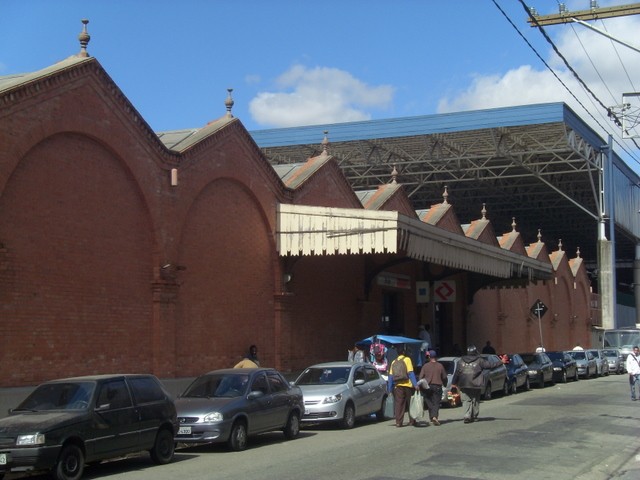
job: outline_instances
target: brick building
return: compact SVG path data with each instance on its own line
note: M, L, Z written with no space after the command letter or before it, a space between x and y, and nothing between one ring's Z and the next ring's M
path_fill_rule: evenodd
M240 121L232 116L233 101L229 95L223 115L200 129L155 134L94 57L88 57L85 41L79 54L35 73L0 78L0 364L0 386L31 385L50 378L115 371L146 371L165 378L190 376L234 364L253 342L258 345L262 363L292 372L313 362L346 357L346 349L358 339L383 331L415 336L421 323L431 323L437 346L445 353L457 344L490 338L498 349L531 349L529 336L509 333L509 329L532 323L527 310L533 296L543 298L558 315L553 327L554 345L566 347L576 338L585 343L590 319L588 278L578 259L568 260L564 252L555 254L496 236L484 215L470 226L461 226L448 199L426 211L416 212L395 178L371 192L353 192L326 147L320 156L278 169L269 164ZM503 288L521 287L512 299ZM449 296L435 301L437 291Z

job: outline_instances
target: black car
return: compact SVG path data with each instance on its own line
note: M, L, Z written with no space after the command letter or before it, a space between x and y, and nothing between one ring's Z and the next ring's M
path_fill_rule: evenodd
M507 371L508 388L511 393L515 393L520 390L524 390L526 391L530 390L530 384L528 374L528 367L522 358L519 354L506 354L509 361L505 364Z
M553 382L553 364L550 358L543 352L537 352L533 353L520 353L521 357L528 367L528 375L530 383L534 383L541 388L545 387L546 383Z
M553 365L553 381L559 383L567 383L568 379L572 379L576 381L579 379L577 363L575 359L563 351L555 351L551 352L545 352L552 361Z
M85 464L141 451L149 451L153 461L159 465L171 462L174 455L174 436L178 428L175 404L157 378L151 375L138 375L128 374L88 376L56 380L39 385L18 407L10 410L8 417L0 419L0 478L12 471L50 470L55 480L76 480L82 477Z

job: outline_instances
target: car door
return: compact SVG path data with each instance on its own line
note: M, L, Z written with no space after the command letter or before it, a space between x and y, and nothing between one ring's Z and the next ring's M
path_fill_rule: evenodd
M266 373L272 399L271 401L270 414L268 418L269 429L278 429L282 428L286 425L291 408L292 400L289 391L289 386L285 379L275 371L267 371Z
M364 366L360 365L352 369L352 378L348 379L347 388L351 391L350 395L356 410L356 415L359 416L368 410L369 397ZM361 383L360 385L356 385L356 382Z
M367 390L368 401L367 402L367 413L377 412L380 408L382 404L382 399L386 391L386 383L380 376L379 372L372 366L367 365L364 367Z
M169 415L167 407L166 396L158 382L153 377L147 376L139 376L126 379L132 393L138 421L138 426L140 447L141 451L150 448L154 445L155 439L160 425Z
M540 358L544 376L545 382L547 381L551 382L553 379L553 363L549 357L545 353L541 353Z
M103 458L136 450L139 443L139 431L138 418L127 386L124 378L117 378L101 382L98 387L96 406L94 413L94 430L98 431L93 443L93 452L96 457Z
M248 423L249 433L257 433L266 431L271 428L272 416L272 398L265 372L260 371L255 373L251 379L251 383L249 391L249 396L245 410L248 417ZM260 396L253 396L254 392L261 392Z

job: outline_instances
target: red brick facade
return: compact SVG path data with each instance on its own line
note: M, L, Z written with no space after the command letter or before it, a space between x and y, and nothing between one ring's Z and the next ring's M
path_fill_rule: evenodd
M585 271L574 276L569 266L558 269L560 287L540 286L518 292L526 299L478 295L467 313L467 275L396 255L335 255L280 258L276 248L276 205L286 203L348 208L362 208L334 161L311 160L307 167L314 170L304 182L282 183L239 121L227 115L200 130L197 140L177 151L167 150L95 60L75 58L0 90L0 365L0 386L31 385L50 378L96 373L143 371L166 377L193 376L211 369L232 366L253 342L258 345L261 363L288 371L300 369L313 362L346 358L346 350L358 339L381 332L383 315L390 316L394 329L414 337L420 323L432 323L437 342L445 352L454 343L492 339L497 347L513 350L528 348L535 329L526 311L534 296L557 306L558 320L549 327L553 347L568 347L575 337L586 344L585 298L589 293ZM457 303L439 305L416 303L415 280L455 279L460 288ZM389 200L375 207L411 213L407 196L394 183ZM381 273L400 275L409 280L410 289L381 286L376 280ZM177 172L177 185L170 184L174 168ZM516 324L527 325L525 333Z

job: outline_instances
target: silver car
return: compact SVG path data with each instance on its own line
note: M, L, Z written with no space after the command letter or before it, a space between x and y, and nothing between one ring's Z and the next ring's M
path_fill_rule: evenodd
M621 374L625 373L626 369L624 358L622 353L618 349L610 348L601 350L608 362L609 368L609 372L612 373Z
M379 420L384 419L384 413L387 396L387 383L380 375L373 365L365 363L339 362L329 362L311 366L305 369L293 383L302 390L304 401L304 414L301 421L308 423L319 422L337 422L344 428L353 428L357 417L365 416L375 413Z
M578 376L585 378L596 377L598 374L596 359L590 351L578 350L573 350L569 351L566 351L570 356L576 360L578 371Z
M605 376L609 375L609 365L608 361L606 357L602 352L602 350L596 349L589 349L588 352L592 353L596 361L597 371L597 376Z

